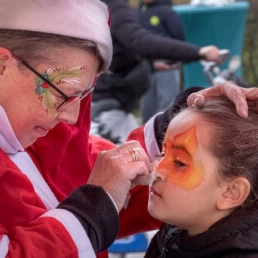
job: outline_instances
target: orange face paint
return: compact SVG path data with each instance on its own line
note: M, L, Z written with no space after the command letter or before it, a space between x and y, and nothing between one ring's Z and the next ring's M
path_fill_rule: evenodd
M195 131L197 127L191 127L190 129L181 134L176 135L173 139L169 138L169 135L166 135L165 141L165 145L164 149L165 151L165 155L163 159L158 163L156 170L162 172L162 170L167 173L168 173L170 182L183 188L189 190L196 188L201 182L204 178L205 174L203 166L200 162L195 159L195 155L198 149L198 143Z

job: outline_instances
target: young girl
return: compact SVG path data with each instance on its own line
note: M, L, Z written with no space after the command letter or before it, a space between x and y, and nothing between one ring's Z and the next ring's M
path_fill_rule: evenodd
M164 138L162 152L163 157L156 167L156 178L150 187L150 194L148 206L148 210L153 217L165 222L161 228L152 240L145 257L182 257L186 258L201 257L258 257L258 159L258 113L256 107L249 105L249 112L248 119L243 119L237 115L232 104L227 100L214 100L206 103L203 107L196 107L188 108L181 112L171 121Z

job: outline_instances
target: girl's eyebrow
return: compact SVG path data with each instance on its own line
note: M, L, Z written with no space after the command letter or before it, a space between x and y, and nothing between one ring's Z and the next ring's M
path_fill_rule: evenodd
M171 147L172 149L181 150L186 153L189 157L192 157L192 155L185 146L180 144L181 145L173 144Z

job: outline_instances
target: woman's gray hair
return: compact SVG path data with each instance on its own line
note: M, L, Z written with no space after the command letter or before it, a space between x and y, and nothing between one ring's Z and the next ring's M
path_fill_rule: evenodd
M103 60L99 53L96 45L94 42L76 38L53 34L38 32L26 31L18 30L0 29L0 47L4 47L8 49L16 55L19 56L31 64L39 64L43 61L49 61L53 60L52 55L59 49L66 46L76 48L82 49L90 52L97 57L100 63L100 69L102 66Z

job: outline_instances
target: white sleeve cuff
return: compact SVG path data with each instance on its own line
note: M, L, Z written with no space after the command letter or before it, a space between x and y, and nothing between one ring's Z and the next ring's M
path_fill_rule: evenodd
M78 257L82 258L83 257L91 258L95 258L96 256L89 238L84 229L77 218L70 212L66 210L62 209L54 209L45 213L40 217L50 217L54 218L60 222L66 229L69 233L74 242L77 247L78 251Z
M9 245L10 241L7 235L2 235L0 239L0 258L2 258L6 257L7 254L9 249Z

